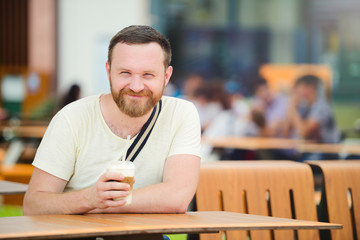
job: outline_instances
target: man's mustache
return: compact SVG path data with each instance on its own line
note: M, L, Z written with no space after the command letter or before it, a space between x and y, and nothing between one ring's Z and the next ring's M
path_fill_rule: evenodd
M151 93L149 90L144 90L139 92L135 92L130 89L124 89L120 91L121 96L122 95L126 95L124 94L128 95L135 96L146 96L151 97L152 94Z

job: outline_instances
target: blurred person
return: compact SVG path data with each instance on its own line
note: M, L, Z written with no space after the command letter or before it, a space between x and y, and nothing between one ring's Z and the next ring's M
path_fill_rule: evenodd
M177 93L177 96L181 98L183 98L190 101L193 101L195 96L195 92L205 84L204 82L204 78L200 75L195 73L192 73L187 76L182 85L180 93Z
M189 101L193 102L199 114L202 132L210 125L213 120L224 108L228 108L228 106L224 106L229 104L227 100L224 96L223 88L217 83L208 83L201 86L194 91L192 99Z
M58 108L60 109L64 107L68 104L79 99L80 99L81 93L81 89L79 85L77 84L72 84L66 94L63 96L60 107Z
M10 115L8 114L7 110L1 107L0 108L0 127L3 121L4 122L10 119ZM1 142L6 141L7 137L3 135L7 135L3 132L0 136L0 143L3 143ZM2 159L0 155L0 157L0 163L1 165L1 161Z
M49 120L61 109L68 104L79 99L81 93L80 86L76 84L72 84L63 96L59 95L55 96L51 96L49 97L40 104L35 109L30 112L32 113L28 116L32 120Z
M288 102L288 97L283 94L274 94L270 89L265 79L259 77L255 85L254 90L254 94L253 99L251 104L250 117L253 123L249 125L248 135L256 136L273 137L279 137L283 135L283 126L287 108Z
M10 116L6 109L0 107L0 122L3 121L5 121L9 119L10 117Z
M249 106L245 101L241 92L239 84L235 82L226 82L224 88L222 104L223 109L219 113L215 115L208 127L204 130L203 135L205 137L240 137L245 135L248 124L249 118ZM231 160L229 155L232 155L235 150L233 149L227 149L219 154L218 152L214 152L212 146L203 143L202 148L202 156L204 161L218 160L224 158Z
M235 81L227 81L225 84L225 90L228 96L230 102L230 106L232 110L237 117L244 118L248 118L250 110L249 104L247 103L245 97L244 99L243 91L239 83Z
M170 43L164 36L149 26L129 26L117 33L110 41L106 66L111 93L86 97L67 105L57 113L51 121L37 152L33 164L35 168L24 199L23 211L25 215L52 214L116 213L126 212L151 213L184 213L196 191L200 169L200 123L198 114L192 102L181 99L163 96L163 92L172 74ZM126 200L114 200L128 195L130 186L126 183L121 182L124 178L123 174L105 171L108 165L118 161L126 154L128 143L126 139L130 137L130 143L136 141L140 131L147 130L146 126L155 112L161 110L146 143L135 159L135 181L131 205L125 206Z
M295 82L293 91L288 108L286 122L286 134L300 139L307 139L322 143L336 143L340 141L341 134L337 127L331 106L330 105L325 96L323 88L321 84L321 80L315 76L311 75L307 75L300 78Z

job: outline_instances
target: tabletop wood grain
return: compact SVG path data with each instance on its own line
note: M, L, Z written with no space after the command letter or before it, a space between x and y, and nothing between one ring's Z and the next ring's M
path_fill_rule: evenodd
M319 153L332 153L351 154L355 154L360 155L360 144L335 144L315 143L310 141L298 139L276 138L252 137L218 137L212 138L206 137L202 137L202 142L219 148L232 148L252 150L281 149L292 149L296 150L300 152Z
M245 214L229 212L215 211L211 212L188 212L185 214L98 214L76 215L51 215L10 217L0 218L0 239L71 239L85 237L108 236L120 236L142 234L162 234L187 233L212 233L227 230L257 230L280 229L340 229L342 225L336 224L306 221Z

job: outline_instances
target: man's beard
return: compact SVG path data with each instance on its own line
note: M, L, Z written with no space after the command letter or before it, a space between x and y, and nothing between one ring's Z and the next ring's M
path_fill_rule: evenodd
M116 93L111 86L111 89L112 96L116 104L120 110L125 114L129 116L134 118L143 116L151 110L158 102L161 98L164 90L165 85L159 95L155 95L149 90L144 90L140 92L136 93L130 89L123 89ZM126 95L136 96L140 96L143 98L138 100L134 99L130 99ZM144 102L144 97L146 98Z

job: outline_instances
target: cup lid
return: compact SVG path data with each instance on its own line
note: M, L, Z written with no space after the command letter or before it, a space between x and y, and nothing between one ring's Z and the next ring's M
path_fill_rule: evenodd
M112 169L120 169L118 168L127 169L135 169L135 166L133 162L129 161L115 161L117 162L113 162L108 168L109 170Z

